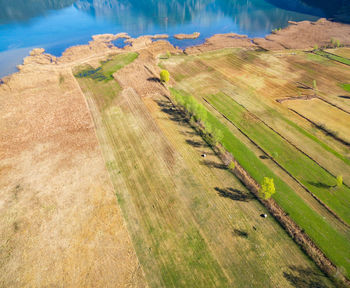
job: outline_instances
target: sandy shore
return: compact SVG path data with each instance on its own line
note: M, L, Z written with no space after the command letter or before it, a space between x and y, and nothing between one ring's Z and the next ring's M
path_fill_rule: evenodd
M174 35L174 38L179 40L190 39L197 39L200 35L200 33L199 32L195 32L191 34L178 34Z
M332 22L322 18L315 22L306 21L298 22L290 22L288 27L279 31L270 34L263 38L249 38L243 35L238 35L233 33L225 34L217 34L209 38L201 45L190 47L184 51L188 54L192 54L226 48L246 48L272 50L295 49L313 49L316 45L319 47L327 46L331 44L331 38L339 40L342 45L350 45L350 25L340 23Z

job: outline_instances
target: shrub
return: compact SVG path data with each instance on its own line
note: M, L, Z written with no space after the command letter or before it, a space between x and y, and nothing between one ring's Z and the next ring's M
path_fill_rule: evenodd
M259 196L264 199L266 200L270 198L276 192L274 184L274 180L272 178L264 177L262 184L261 182L261 187L259 192Z
M335 39L333 38L331 38L331 43L333 47L335 44Z
M317 44L314 46L314 50L318 50L318 48L319 48Z
M235 165L234 161L231 161L229 165L228 164L228 168L231 170L234 170L235 169Z
M59 84L63 84L65 80L64 76L60 73L59 76Z
M162 70L160 73L160 80L163 82L168 82L170 79L170 75L168 71L166 70Z
M336 178L336 185L338 188L342 187L343 183L343 176L342 175L338 175Z
M219 129L213 129L212 133L211 134L214 146L216 146L223 138L223 134L221 130Z

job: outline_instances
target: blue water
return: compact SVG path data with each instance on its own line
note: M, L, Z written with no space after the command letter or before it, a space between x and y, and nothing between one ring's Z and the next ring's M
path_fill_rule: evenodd
M268 34L274 29L287 26L289 21L316 20L323 15L321 11L307 6L300 0L279 0L277 5L274 0L122 0L50 0L0 0L0 62L0 78L16 70L16 65L20 64L29 51L36 47L42 47L49 53L58 56L67 48L74 45L87 43L93 34L126 32L133 37L141 35L166 33L170 35L170 42L182 48L188 46L202 43L206 38L218 33L234 32L240 34L245 34L251 37L263 37ZM201 36L194 40L176 40L172 36L178 33L192 33L200 32Z

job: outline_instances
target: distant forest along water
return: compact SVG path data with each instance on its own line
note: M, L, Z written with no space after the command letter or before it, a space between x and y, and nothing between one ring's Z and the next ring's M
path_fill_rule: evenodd
M240 34L245 34L251 37L263 37L274 29L282 28L288 25L288 21L315 20L321 17L345 17L341 15L330 15L329 3L324 1L300 0L200 0L156 0L152 1L144 0L33 0L0 0L0 77L16 71L16 67L29 52L33 48L39 47L44 48L49 53L58 56L67 48L74 45L87 43L93 34L126 32L133 37L146 34L166 33L170 35L169 41L173 44L182 48L201 43L212 34L234 32ZM192 33L201 32L199 39L183 40L177 40L171 36L177 33ZM334 0L332 4L332 9L337 5L343 5L343 0Z

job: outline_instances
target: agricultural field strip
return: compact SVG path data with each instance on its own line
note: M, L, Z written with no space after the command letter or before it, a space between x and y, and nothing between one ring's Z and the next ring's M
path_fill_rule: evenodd
M120 128L125 127L123 126L128 127L127 123L126 122L124 126L123 124ZM128 157L129 156L126 156L125 161L127 161ZM117 145L118 146L114 146L116 147L120 146L118 147L124 147L122 146ZM183 217L187 219L190 217ZM107 122L111 122L111 123L113 122L109 121ZM155 170L153 169L149 171ZM146 180L148 179L144 179L142 180ZM117 130L120 131L120 129ZM155 151L154 153L156 153Z
M127 123L124 123L123 127L126 126L127 128ZM156 153L155 150L154 153ZM122 136L124 135L120 135ZM187 216L186 218L188 218ZM119 132L119 129L118 130ZM123 138L124 138L125 137L123 137ZM126 160L126 159L125 158L125 160Z
M298 195L309 207L320 215L324 219L335 229L341 233L345 234L349 231L348 227L336 218L324 205L320 205L320 202L316 200L312 193L306 193L304 188L286 171L280 167L276 161L267 156L266 152L259 146L255 143L240 130L228 119L207 102L203 102L210 112L226 126L230 129L231 133L232 133L250 150L254 153L257 158L263 159L262 162ZM264 154L268 158L261 158Z
M261 68L261 63L257 62L258 63L252 63L248 60L246 61L237 57L230 57L230 62L228 62L229 66L231 64L236 67L237 65L244 66L243 70L248 72L252 74L256 74L260 76L263 75L265 78L265 86L267 84L269 85L271 80L268 79L283 79L288 81L288 77L281 76L280 72L273 69L272 68L266 69L266 65L268 68L268 63L264 62ZM296 89L296 83L293 82L293 84L288 83L288 85L283 85L283 91L281 91L274 86L268 86L266 87L270 94L273 93L281 93L284 95L291 95L299 93ZM335 103L327 99L328 98L326 94L319 90L318 93L318 98L331 105L341 110L346 113L350 113L347 109L342 107ZM213 68L225 75L224 70L220 71L219 66L217 61L203 61L208 64ZM298 57L303 57L303 54L297 54ZM218 59L219 63L226 59ZM288 76L292 76L289 72ZM226 76L229 80L231 78ZM210 64L215 64L211 66ZM319 96L322 95L323 97Z
M213 128L220 129L224 135L222 142L224 146L229 152L233 154L236 159L256 181L261 182L264 177L269 177L274 179L277 192L273 197L286 213L299 225L301 226L310 237L327 256L332 261L337 265L346 269L347 276L350 274L350 265L348 261L347 251L350 251L350 246L349 235L341 233L333 228L330 224L311 208L287 185L278 177L244 145L235 137L227 127L208 111L208 116L207 120Z
M272 76L276 78L280 77L279 73L275 71L270 69L267 71L263 69L262 71L259 64L252 65L248 62L245 62L241 59L237 57L230 57L230 61L224 64L225 66L234 67L240 67L244 65L244 71L247 70L251 74L255 74L258 69L258 75L265 75L266 80ZM240 90L244 90L248 92L250 88L249 86L243 86L242 82L239 78L237 79L232 75L231 71L226 71L226 69L221 67L222 63L226 61L226 59L222 59L216 57L209 61L207 61L205 57L201 57L197 59L202 59L208 65L213 69L214 69L219 73L226 79L234 85L241 86ZM267 108L271 106L275 111L277 107L275 104L273 105L263 102L256 97L252 91L248 94L253 97L257 101L258 101L261 106ZM297 93L295 89L294 85L288 84L288 89L284 86L283 94L290 94L292 95ZM268 87L264 90L271 91L275 91L274 86ZM335 155L339 159L339 153L330 152ZM341 157L340 159L344 161L344 157ZM238 89L236 86L236 90Z
M348 165L350 165L350 161L347 158L335 151L331 148L325 144L314 137L310 137L313 135L305 135L307 132L303 133L298 137L302 136L306 136L310 139L316 142L315 144L321 145L320 149L321 148L331 153L340 160L347 164L342 171L345 169L349 170ZM274 121L270 121L273 125L275 121L280 119L288 124L288 126L293 126L289 128L291 129L296 129L295 125L291 125L294 123L289 120L288 120L283 116L278 113L277 110L274 110ZM234 83L236 82L237 84L237 81L233 81L230 76L226 75L225 71L224 71L217 66L219 65L214 65L216 66L211 66L219 73L223 76L229 81ZM323 156L323 153L317 153L312 156L313 159L316 159L317 157L321 157L320 159L324 163L329 163L329 162L326 156ZM265 107L266 105L256 98L254 94L250 93L251 98L259 104L259 107ZM339 173L343 173L340 171L335 171L331 174L335 175L339 175ZM280 134L284 133L285 134L286 132L283 128L281 132L280 130ZM235 94L239 95L241 91L240 90L233 94ZM305 154L309 154L312 150L308 149L308 153L305 152ZM276 130L278 129L277 125L274 125L274 129ZM302 146L303 150L309 147ZM252 70L248 70L252 73L256 73ZM304 132L299 129L297 129L299 133L300 132ZM266 109L270 110L269 106L267 106ZM225 90L233 90L229 88L228 88ZM339 167L343 167L343 165L339 165ZM345 179L347 179L347 175L345 175ZM323 164L322 167L325 167L325 164ZM232 97L232 93L230 93L231 98ZM293 138L294 142L295 142L295 137ZM334 170L334 166L332 165L333 170ZM276 105L274 105L275 109ZM238 99L242 100L241 98ZM316 162L320 163L319 161Z
M131 171L127 170L122 172L133 174L132 169L128 167L127 157L120 151L115 151L119 144L118 138L114 137L112 124L113 122L106 119L106 116L101 116L97 110L94 118L100 117L104 120L101 121L103 126L96 128L99 130L99 134L104 136L106 143L103 150L104 154L106 154L108 149L110 153L109 164L113 163L115 165L107 165L116 191L118 201L128 225L128 228L132 237L134 246L143 268L149 283L156 283L161 286L162 280L158 278L154 279L149 277L150 273L150 267L154 267L153 273L161 268L163 261L162 257L159 257L157 262L154 258L147 259L149 267L146 269L141 260L144 260L146 253L152 245L152 239L147 237L142 237L146 232L147 227L140 225L138 219L142 219L142 216L140 212L139 206L143 204L141 197L139 202L137 197L134 199L131 194L128 194L123 191L128 191L129 188L126 180L130 183L133 179L125 179L120 175L121 171L116 160L117 155L124 163L124 169L130 169ZM140 189L141 184L136 180L133 184L135 190ZM132 148L125 145L120 147L127 149L131 149ZM140 249L140 243L143 243L145 249ZM138 159L135 159L134 165L139 163ZM96 99L92 99L88 102L93 103ZM120 132L120 136L124 136L121 129ZM147 187L149 183L142 183ZM143 206L145 215L147 213L145 208ZM118 172L114 170L118 168Z
M130 139L126 141L126 140L121 143L119 143L120 139L127 139L129 136L129 132L125 130L123 131L126 127L130 127L130 120L132 120L128 118L127 121L120 121L121 116L119 110L113 109L111 109L112 112L110 113L116 113L118 117L117 118L117 119L107 112L102 112L107 114L101 118L105 118L103 121L103 125L111 125L109 129L108 130L113 134L109 134L109 137L113 138L114 142L114 149L117 147L125 147L128 142L130 144L128 151L124 151L124 153L121 152L123 151L118 151L114 150L114 153L119 153L117 154L121 156L119 159L120 159L120 164L126 165L125 164L128 160L130 156L130 155L129 151L133 151L135 150L135 146L132 145L135 143L137 143L139 137L136 137L136 139ZM110 174L115 175L111 178L113 178L117 175L119 175L120 180L122 183L123 181L125 185L128 185L128 183L125 183L123 180L124 177L119 173L115 171L111 171L114 172ZM134 171L134 165L133 167L134 162L132 161L133 163L130 164L130 167L128 171L126 171L126 174L132 173L133 169ZM124 202L126 198L120 197L122 195L118 195L119 202L123 203ZM143 183L145 180L147 184L147 178L148 177L144 178L140 181L135 181L134 183ZM138 154L137 159L144 153L142 148L141 150ZM138 110L133 106L132 105L133 109L129 109L133 111L133 113ZM133 198L130 204L137 202L136 199ZM110 149L104 144L102 144L102 147L104 147L104 149ZM101 140L102 142L106 141L106 136L104 138L103 136ZM120 189L120 185L117 185L120 183L116 183L116 186L118 190ZM128 206L129 208L129 205L121 205L125 207L124 208L123 210L127 209ZM115 128L114 126L117 122L118 128L119 129L113 129ZM130 189L135 189L135 188L134 184L132 184ZM93 100L89 100L89 104L92 105ZM92 109L91 110L96 112L97 110L92 107ZM133 210L130 214L126 213L126 214L131 215L133 215ZM142 202L146 201L147 203L147 199L141 199L145 201L140 201ZM209 228L209 230L212 230L215 226ZM146 249L140 249L143 251L149 251ZM150 146L153 147L153 145L150 145L155 143L150 143L149 147ZM260 262L258 266L258 267L262 267ZM118 131L118 135L115 135L115 132ZM142 189L141 184L140 186L136 186L138 187L141 189ZM153 153L157 154L157 151L153 151ZM203 188L198 191L201 191L202 189L205 190L204 186ZM140 125L145 121L141 121L143 122L139 123ZM148 127L145 131L149 131ZM101 138L101 130L99 133ZM111 159L109 156L109 164ZM110 169L112 165L108 165L109 167ZM148 169L142 171L145 171L143 172L150 170ZM214 221L214 225L218 221ZM145 137L147 137L148 136L143 136L142 139ZM147 259L150 257L148 254ZM126 97L129 99L132 97ZM96 115L94 115L94 118L96 118ZM95 123L98 123L98 121L95 121ZM224 252L224 250L222 254L226 254ZM188 217L184 217L187 219L188 219ZM123 154L125 154L124 158L123 155ZM178 179L178 177L174 178L177 179ZM135 221L134 224L137 224ZM87 95L89 94L87 93L86 93ZM96 106L96 104L93 105ZM116 167L120 168L117 166L116 166ZM136 243L138 243L137 240ZM256 268L257 267L253 268L256 269ZM89 90L92 88L88 89ZM122 144L124 145L119 145Z
M317 123L310 119L304 114L300 111L297 111L296 108L291 108L289 107L288 109L303 119L307 121L312 125L323 131L324 134L329 136L330 137L331 137L336 141L345 146L350 147L350 142L338 136L336 131L330 131L320 123ZM349 187L349 186L347 183L346 185ZM347 160L346 163L348 162Z
M183 278L188 277L196 277L185 272L191 270L186 268L181 272L171 267L177 257L186 257L177 253L166 253L172 250L168 247L165 235L175 229L182 235L190 234L192 228L188 224L189 215L180 215L185 211L182 209L174 212L173 204L167 199L171 199L163 191L174 192L170 195L177 195L173 189L165 188L170 183L166 183L165 175L157 175L158 179L148 173L152 171L165 171L163 161L150 161L149 157L141 154L157 155L157 151L147 142L143 131L137 136L129 131L138 120L133 116L137 114L138 107L133 105L129 116L118 113L117 117L113 116L113 111L107 112L102 117L107 139L112 142L113 152L116 164L120 172L119 177L113 179L116 188L118 199L123 211L133 238L136 250L147 276L154 275L149 280L154 286L165 285L174 286L175 281L182 277L167 275L171 270L181 274ZM206 279L209 283L218 278L211 273L207 273ZM176 232L172 237L174 241L181 243L181 239L175 239L179 237ZM125 186L126 190L120 191L120 182ZM212 255L202 247L204 255ZM211 263L212 267L221 271L215 264ZM139 145L135 145L140 139L144 141ZM163 168L153 167L157 164ZM154 276L160 273L156 271L161 271L162 275ZM129 102L123 107L127 109ZM153 192L146 194L147 190ZM130 211L131 206L135 209ZM129 101L124 97L125 102ZM145 146L149 150L144 150Z
M286 122L296 130L314 142L315 142L321 146L325 151L329 152L335 156L340 160L346 164L350 166L350 159L347 158L343 155L333 149L325 143L323 142L315 136L311 134L299 126L295 123L289 120L289 119L284 118L282 119Z
M244 109L232 99L224 94L207 96L206 100L235 126L239 129L250 139L265 151L271 158L277 162L280 167L286 171L308 191L313 194L316 199L330 208L330 210L336 217L343 216L345 223L349 228L350 216L345 213L349 211L350 202L350 189L344 187L340 191L343 192L340 196L338 191L332 193L328 190L324 192L334 197L327 198L313 187L310 182L318 183L320 181L326 182L329 186L334 185L335 180L333 176L326 170L321 167L309 157L296 148L269 127L263 123L260 119L256 117L256 121L251 125L247 119L242 125L239 119L243 119ZM298 160L298 166L292 165ZM300 171L305 171L305 174L300 175ZM303 175L310 178L303 179ZM313 176L309 171L314 171ZM347 203L343 200L348 199ZM336 199L339 202L334 203ZM277 151L278 155L274 156ZM339 197L335 198L334 194ZM342 217L338 220L342 221Z
M346 109L341 107L338 105L331 102L324 97L322 97L318 96L318 100L319 99L331 106L332 106L340 110L345 113L350 114L350 111ZM325 94L321 92L322 93L320 94L325 96Z
M336 175L330 171L325 166L320 163L315 159L305 152L295 144L289 139L283 135L278 131L262 119L250 111L243 105L234 100L233 97L227 94L234 101L253 116L255 118L277 134L292 146L307 157L314 162L331 175L335 178L338 175ZM329 151L331 148L322 142L321 141L317 142L317 137L316 139L312 138L310 134L293 122L281 116L284 121L298 130L303 134L312 140L313 140L319 144L324 144L325 146L323 148L330 152L335 156L341 160L346 164L349 165L349 170L350 168L350 160L342 155L333 150ZM343 183L349 187L350 186L345 183L346 179ZM306 118L308 122L310 120Z
M331 221L342 229L339 231L347 231L350 226L346 223L333 211L318 198L306 187L297 179L289 172L278 162L276 160L272 155L259 145L253 140L240 128L221 112L212 104L207 100L203 98L206 103L213 109L217 112L219 117L222 117L223 122L227 121L229 126L232 125L236 129L238 133L242 134L256 149L265 155L275 164L278 169L280 169L296 183L302 189L298 189L298 191L303 191L302 194L298 193L307 204L314 209L315 209L314 203L311 203L310 200L305 197L304 192L306 191L313 199L317 201L317 206L323 207L326 211L323 217L327 217L328 221ZM291 185L285 175L281 174L279 177L289 185ZM273 166L269 167L274 171ZM320 207L317 208L319 212ZM266 161L266 165L270 165L267 163ZM279 173L276 170L275 173ZM332 217L333 219L328 218ZM240 135L236 135L237 137Z
M283 79L290 82L289 78L293 79L293 75L288 71L284 71L288 77L281 75L281 72L276 70L275 71L273 67L269 67L269 63L264 60L265 62L260 63L260 62L256 60L242 59L236 55L237 56L229 55L231 56L221 59L219 58L207 59L208 57L199 56L204 62L217 70L220 68L217 61L222 62L228 61L230 63L235 67L245 67L241 70L260 76L263 75L265 78L265 86L268 79ZM293 95L293 94L297 95L298 91L296 89L296 83L293 82L293 84L284 85L282 90L276 90L276 86L268 87L272 89L268 91L271 93L278 93ZM319 90L318 93L324 97L317 96L321 99L327 103L347 113L349 113L348 109L342 107L338 104L335 103L338 97L332 99L333 101L328 100L328 95ZM299 57L304 58L304 52L298 52L294 57ZM307 69L302 66L299 70ZM273 55L269 55L269 61ZM283 64L288 65L288 61ZM309 82L312 83L312 77ZM325 61L333 61L328 59ZM320 72L316 72L321 76ZM254 57L257 57L254 53ZM342 103L343 106L346 103ZM278 59L281 61L283 59Z
M321 149L325 149L332 154L340 160L344 162L344 164L346 164L346 167L350 164L350 161L346 158L338 153L339 153L330 148L329 146L320 141L316 138L315 137L311 137L312 135L309 135L306 131L300 131L301 128L296 130L298 130L298 134L302 133L302 135L299 136L305 136L308 137L311 140L317 143L315 143L316 145L320 145L319 150ZM317 162L320 166L324 168L325 167L325 163L328 163L328 158L330 155L325 154L325 156L323 156L324 153L319 153L312 156L318 156L320 158L321 157L321 159L320 160L324 160L322 161L323 165L319 161L316 161L316 158L315 157L310 157L311 158ZM286 122L288 124L288 126L292 126L290 128L295 130L296 129L296 125L292 125L292 124L295 124L293 122L292 123L288 120L288 121L286 121L287 119L279 115L278 115L279 117L278 118L281 118L281 121L283 121ZM342 173L338 168L337 171L333 171L333 173L330 173L334 175L338 175L339 173ZM309 154L303 151L305 147L302 149L298 148L309 157ZM347 177L348 175L347 174L345 175L345 182L347 181L348 177ZM344 165L342 165L338 167L343 167ZM229 81L233 81L228 78ZM326 158L323 159L322 157L326 157ZM218 71L219 73L223 71ZM228 88L226 90L231 90ZM281 133L286 133L285 131ZM223 76L227 76L223 74ZM214 69L217 67L214 67ZM276 128L276 125L275 125L275 128ZM331 166L333 168L334 166ZM341 170L341 171L344 171L344 170ZM348 168L346 168L347 169L349 170ZM327 169L326 170L330 171ZM194 72L193 70L192 72ZM302 132L304 132L303 134ZM345 170L346 172L347 170ZM280 133L280 134L283 135ZM318 140L318 141L315 140ZM276 114L276 113L274 115ZM345 169L345 167L344 168Z
M350 59L348 59L344 57L328 52L322 50L318 50L313 52L311 52L315 54L326 58L337 62L342 64L350 66Z
M193 70L190 71L193 72Z
M343 48L330 49L326 49L323 51L331 53L344 58L350 59L350 48L348 47L341 47Z
M239 49L226 49L216 52L205 53L197 56L187 56L190 57L181 63L188 69L192 65L187 65L188 62L203 61L203 71L191 70L191 75L203 72L207 72L209 68L217 70L236 86L240 86L244 89L246 93L254 94L254 90L258 88L263 83L265 89L258 93L269 91L268 99L274 98L275 99L281 98L281 95L292 96L300 95L300 89L298 89L297 82L300 81L312 84L313 79L319 79L321 88L326 89L321 84L326 81L323 74L320 72L324 67L323 63L318 63L307 59L308 55L312 55L323 58L314 54L307 54L303 52L297 51L283 57L275 52L264 53L253 51L243 52ZM343 100L339 102L339 97L333 93L330 95L322 95L323 99L335 106L346 111L346 101ZM332 66L328 72L337 71L337 75L346 75L340 72L345 68L340 64L334 63L330 60L324 58L328 65L331 63L337 67ZM180 68L184 72L178 76L175 75L175 80L179 80L189 74L186 69ZM336 84L338 88L338 76L332 78L331 82ZM276 110L276 105L270 105L274 103L266 103ZM312 72L312 77L308 75ZM326 99L331 97L331 101ZM312 71L308 72L311 68Z
M167 137L186 162L192 173L196 178L205 187L212 185L218 188L224 183L224 187L217 191L226 191L227 187L238 187L235 179L234 186L231 186L234 178L225 168L221 167L220 161L199 135L193 135L193 131L186 122L178 124L164 116L164 113L158 112L158 114L151 112L162 130ZM210 189L205 195L205 198L210 197L207 203L212 203L208 208L204 208L206 203L201 200L204 195L199 198L197 195L193 195L193 203L197 205L193 207L193 211L200 220L200 225L206 227L203 223L211 222L208 233L216 230L215 234L221 235L223 231L228 231L221 238L227 246L224 251L221 251L222 258L227 260L230 251L236 242L232 237L230 230L231 223L223 223L222 219L226 218L231 222L235 221L234 227L245 230L249 233L249 239L257 237L259 238L274 237L274 233L270 233L270 227L264 227L264 234L256 233L250 226L254 222L258 225L256 229L261 230L260 226L266 221L261 222L260 214L257 210L263 211L265 209L255 200L238 202L228 199L228 202L223 201L218 196L214 189ZM275 265L267 264L271 259L265 257L265 250L268 255L274 252L272 248L264 249L265 245L270 241L275 242L271 239L266 242L257 244L249 254L251 258L249 262L258 262L250 269L261 269L266 263L272 273L274 269ZM237 263L241 263L238 267L232 268L238 278L242 278L247 273L255 273L246 271L241 260L237 259ZM209 165L202 163L199 154L206 153L209 160ZM262 286L262 282L256 274L250 281L257 281L257 286ZM194 141L195 145L201 144L198 148L188 147L188 140ZM222 215L212 216L216 211L217 207L221 212L225 211ZM212 168L213 161L218 162L219 168ZM279 248L282 243L279 241L272 245ZM285 249L291 249L291 247L280 248L286 253ZM248 244L241 243L239 249L243 249L242 244L245 246ZM242 250L241 253L245 254L249 251ZM239 189L245 191L243 187L239 185ZM242 193L248 193L248 197L250 192L239 192ZM264 258L261 263L259 258ZM231 256L237 258L237 254ZM285 236L279 233L280 237ZM150 111L157 110L151 108ZM240 253L238 249L235 253ZM246 218L249 218L246 224ZM182 114L178 115L182 118ZM261 268L253 268L257 266ZM227 265L230 265L228 260ZM231 203L233 205L226 205ZM288 258L286 257L283 262ZM179 130L179 132L173 133Z

